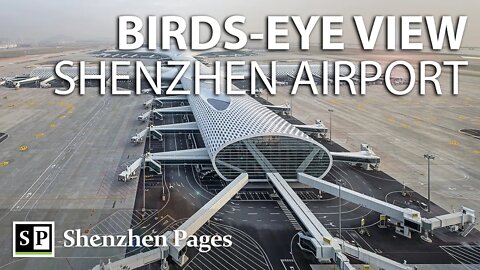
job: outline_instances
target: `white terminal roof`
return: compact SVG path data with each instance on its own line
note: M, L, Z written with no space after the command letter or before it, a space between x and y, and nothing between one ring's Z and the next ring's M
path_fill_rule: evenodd
M319 166L313 174L319 177L323 177L331 167L332 158L327 149L323 146L248 95L230 96L223 92L216 96L214 92L214 84L206 81L202 81L200 95L188 95L189 102L215 169L224 179L231 180L244 171L249 173L251 179L260 174L259 170L266 172L278 172L282 174L283 170L288 170L288 173L283 174L285 178L296 177L296 170L305 171L310 164ZM193 64L181 79L184 88L193 92ZM193 62L194 58L182 55L173 57L174 60L189 60ZM213 72L202 64L200 74L208 74ZM247 156L250 152L254 156ZM226 89L223 84L222 89Z

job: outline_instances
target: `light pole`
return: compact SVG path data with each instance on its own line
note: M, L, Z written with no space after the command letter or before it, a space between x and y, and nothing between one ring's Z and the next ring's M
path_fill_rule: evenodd
M143 197L142 214L142 220L145 216L145 208L146 202L145 195L146 197L145 187L146 169L146 153L143 157Z
M150 153L152 149L151 148L151 130L149 129L146 136L148 135L148 141L149 143L148 148L148 152ZM153 108L152 106L150 113L148 121L148 127L147 125L148 129L153 124L152 122L152 118L151 118L153 114Z
M146 162L147 152L143 157L143 201L142 214L142 218L145 217L146 205ZM152 137L150 128L152 124L152 120L150 117L152 116L153 110L153 103L152 105L148 122L148 127L147 125L148 130L146 135L145 136L146 139L148 139L148 153L152 152L151 151L151 141Z
M340 182L338 183L339 191L338 189L339 195L339 208L338 206L339 212L339 237L342 241L342 234L341 236L342 230L342 209L341 192L341 184Z
M430 160L434 160L435 158L436 157L432 154L426 154L425 153L424 158L427 159L427 163L428 173L427 172L428 181L427 186L428 184L428 212L432 211L431 210L431 206L430 189Z
M293 95L290 95L290 115L293 116Z
M334 110L332 109L328 109L329 114L330 118L329 126L330 136L330 140L329 138L330 144L334 143L332 141L332 114Z

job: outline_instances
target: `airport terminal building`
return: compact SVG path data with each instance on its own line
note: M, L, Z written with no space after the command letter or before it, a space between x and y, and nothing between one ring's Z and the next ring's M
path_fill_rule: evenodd
M303 172L316 177L322 177L326 175L332 166L332 157L327 149L278 115L267 108L251 97L246 95L236 96L227 95L223 93L219 95L214 94L214 85L209 82L202 82L202 91L200 95L189 95L188 99L213 165L219 176L226 180L232 180L242 173L248 173L250 180L261 179L266 179L266 173L279 173L286 179L296 179L298 173ZM194 70L190 69L182 78L182 84L185 89L193 89L192 80ZM213 91L208 91L209 87Z

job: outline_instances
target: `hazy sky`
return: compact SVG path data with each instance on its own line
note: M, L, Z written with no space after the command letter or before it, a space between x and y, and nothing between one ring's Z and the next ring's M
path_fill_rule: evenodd
M0 38L14 39L43 40L53 37L66 36L81 40L99 39L116 44L116 23L118 15L135 15L143 17L150 15L178 15L186 17L193 15L212 15L221 21L229 15L243 15L247 17L245 29L249 31L264 31L266 15L300 15L306 17L310 15L341 15L345 16L343 41L347 43L358 43L357 35L353 31L353 23L350 18L354 15L363 15L367 20L375 15L450 15L454 16L465 15L469 16L462 46L480 46L480 1L464 0L446 0L428 1L408 0L396 1L374 0L344 0L340 1L306 0L253 0L230 1L220 0L183 1L177 0L164 1L159 0L39 0L0 0ZM316 32L320 31L318 26Z

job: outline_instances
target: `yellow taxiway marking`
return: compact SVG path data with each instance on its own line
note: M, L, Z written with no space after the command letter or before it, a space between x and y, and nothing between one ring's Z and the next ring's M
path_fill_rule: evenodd
M480 155L480 150L476 150L472 151L473 153L474 154Z
M19 148L19 150L23 152L23 151L27 151L28 150L28 146L24 145L21 145Z
M67 113L70 114L72 114L73 113L75 109L75 105L71 103L67 102L62 102L64 101L60 102L59 101L59 105L67 109Z
M36 102L32 100L29 100L24 103L29 107L32 107L36 105L37 103Z
M394 117L390 117L386 120L388 120L388 122L393 123L396 121Z
M8 165L9 165L10 162L8 161L4 161L0 162L0 167L4 167Z
M357 110L362 111L366 111L366 110L363 104L359 104L358 106L357 104Z
M458 140L452 139L450 140L449 141L449 145L457 146L461 144L457 141Z
M425 118L424 121L431 123L433 123L438 119L435 117L427 117L429 118Z
M401 127L406 128L410 128L410 126L408 124L404 123L400 124Z
M50 128L54 128L58 125L55 123L50 123L49 126Z
M43 133L38 133L34 135L38 138L44 137L46 135Z
M331 100L326 101L331 104L337 105L338 104L342 104L343 102L344 101L340 101L338 100L333 99Z

